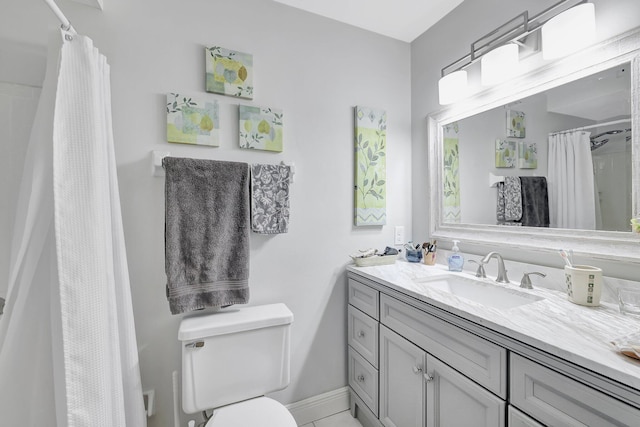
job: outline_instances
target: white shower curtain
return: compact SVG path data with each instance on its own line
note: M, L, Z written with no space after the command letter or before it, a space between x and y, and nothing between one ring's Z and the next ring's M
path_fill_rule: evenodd
M58 33L51 43L46 76L28 148L16 218L7 301L4 314L0 320L0 380L3 390L0 400L0 424L5 426L134 427L146 425L141 386L112 137L109 74L109 66L88 38L76 35L60 44L61 38Z
M549 135L548 166L548 182L550 217L550 227L593 230L596 228L596 208L592 158L590 147L590 133L583 130Z

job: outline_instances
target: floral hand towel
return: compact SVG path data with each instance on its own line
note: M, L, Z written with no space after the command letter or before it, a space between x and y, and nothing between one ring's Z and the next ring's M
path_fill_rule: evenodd
M289 197L290 167L283 165L275 165L253 164L251 168L251 225L254 232L261 234L278 234L288 232L289 214Z

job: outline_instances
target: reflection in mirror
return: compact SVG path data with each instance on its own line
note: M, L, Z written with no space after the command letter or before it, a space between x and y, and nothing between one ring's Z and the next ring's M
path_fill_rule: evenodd
M631 231L629 220L632 216L631 72L629 62L592 75L443 126L443 191L442 222L452 223L617 231Z

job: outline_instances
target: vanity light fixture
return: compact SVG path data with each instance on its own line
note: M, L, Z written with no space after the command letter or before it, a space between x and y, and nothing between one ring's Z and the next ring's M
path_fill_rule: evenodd
M472 43L470 53L443 68L439 82L439 100L441 105L447 105L461 100L470 94L466 68L480 60L481 64L481 82L483 86L490 86L504 82L518 75L520 71L520 55L523 50L543 52L543 59L553 59L571 54L592 44L595 38L595 14L594 5L586 0L562 0L530 19L527 11L524 12ZM541 29L542 47L532 36Z
M542 46L543 58L546 60L560 58L581 50L594 42L595 38L595 6L591 3L585 3L574 7L556 16L543 25L541 30L542 38Z
M504 82L516 76L519 72L520 65L519 58L519 46L515 43L510 43L498 47L484 55L481 59L481 82L483 86L490 86Z
M446 105L454 103L464 98L468 95L468 87L467 72L464 70L457 70L441 78L438 83L439 91L439 101L441 105Z

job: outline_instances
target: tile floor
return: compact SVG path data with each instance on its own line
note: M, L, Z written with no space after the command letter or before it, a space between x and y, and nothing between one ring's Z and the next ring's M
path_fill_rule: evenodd
M299 427L362 427L360 423L355 419L351 415L349 410L330 416Z

